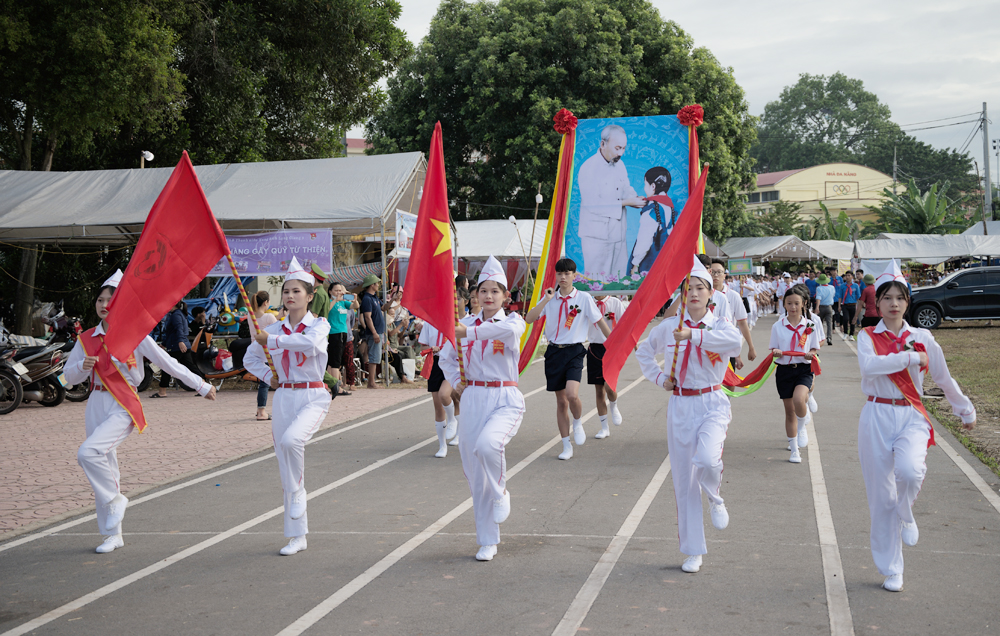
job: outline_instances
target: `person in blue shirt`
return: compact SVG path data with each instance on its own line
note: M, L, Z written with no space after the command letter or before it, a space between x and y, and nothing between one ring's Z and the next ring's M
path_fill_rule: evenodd
M862 291L863 292L867 285L864 281L865 276L864 271L865 270L858 268L855 273L855 278L856 282L859 286Z
M189 339L189 324L187 318L187 305L181 299L167 315L164 321L163 338L163 346L171 357L175 359L183 366L193 373L198 376L202 375L197 368L191 352L191 343ZM160 379L158 392L151 395L152 398L162 398L167 397L167 389L171 381L171 376L165 370L161 369Z
M817 279L817 288L815 298L815 311L819 316L823 324L827 342L828 345L832 345L833 321L834 314L833 307L836 296L835 288L831 283L830 277L825 274L821 274Z
M844 273L844 283L838 292L841 305L842 317L842 329L844 334L848 336L848 340L854 341L856 305L861 296L861 289L859 285L853 281L853 273L849 271Z
M805 283L809 291L810 297L809 307L813 307L815 305L816 295L818 285L815 272L809 271Z

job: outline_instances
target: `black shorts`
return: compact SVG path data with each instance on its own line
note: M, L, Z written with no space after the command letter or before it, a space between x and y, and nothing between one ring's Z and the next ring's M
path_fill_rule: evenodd
M775 371L775 381L780 399L791 399L796 386L801 385L811 389L813 382L814 376L811 370L811 363L799 363L793 364L778 365Z
M328 367L340 368L347 342L347 333L331 333L328 337L328 345L327 349L328 359Z
M428 379L428 392L437 393L445 380L445 377L439 365L439 355L433 355L433 363L430 375Z
M587 352L587 370L588 384L595 385L602 385L606 383L603 374L603 358L606 352L605 345L600 343L591 343Z
M568 381L580 382L582 378L582 371L586 350L582 343L577 343L565 346L558 346L550 343L547 347L544 355L545 361L545 372L547 383L547 391L552 392L564 390Z

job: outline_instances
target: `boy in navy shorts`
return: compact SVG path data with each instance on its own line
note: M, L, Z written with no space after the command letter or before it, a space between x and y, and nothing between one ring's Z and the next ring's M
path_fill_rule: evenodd
M573 288L573 282L578 267L572 259L564 258L555 263L557 288L546 289L539 304L531 309L525 318L526 322L533 323L541 317L545 317L545 333L548 344L545 354L545 369L548 391L555 392L557 400L557 422L563 444L559 459L568 460L574 455L570 436L570 415L572 415L573 441L582 446L587 438L582 426L582 403L579 398L579 387L582 377L582 370L587 351L583 344L587 339L588 329L595 324L607 338L611 331L591 295Z

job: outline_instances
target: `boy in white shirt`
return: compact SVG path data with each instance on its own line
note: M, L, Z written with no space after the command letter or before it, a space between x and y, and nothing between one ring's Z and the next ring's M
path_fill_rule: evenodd
M601 424L601 431L595 435L595 439L603 439L611 435L608 423L609 410L613 422L618 427L622 422L622 417L617 407L617 394L605 383L603 373L603 359L605 352L605 346L606 336L596 325L590 325L588 333L588 339L590 343L587 356L587 367L588 383L595 387L596 406ZM625 307L621 299L615 296L595 296L594 299L600 312L613 330L617 322L625 311Z
M579 387L586 350L583 345L590 325L596 324L606 337L611 333L592 296L574 288L573 283L577 270L576 264L572 259L564 258L556 262L557 289L546 289L539 304L532 308L525 317L526 323L532 323L544 316L545 320L545 334L548 344L545 353L545 369L548 391L557 393L557 422L563 444L559 459L568 460L574 455L570 438L570 417L572 413L573 441L582 446L587 438L582 426L582 404L579 398Z

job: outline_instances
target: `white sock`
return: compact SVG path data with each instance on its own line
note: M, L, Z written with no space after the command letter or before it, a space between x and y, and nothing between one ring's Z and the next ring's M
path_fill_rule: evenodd
M454 410L455 406L454 400L451 404L443 406L445 411L447 419L455 419L455 414Z
M569 450L572 448L571 438L568 436L562 438L563 449L564 451Z
M797 434L796 436L788 438L789 444L792 450L796 450L798 447L798 439Z
M609 408L613 410L618 408L617 407L617 400L613 401L608 400L608 405L609 403Z
M602 431L603 430L609 430L608 425L608 415L604 415L599 417L601 424Z
M576 418L572 419L572 427L574 431L577 427L582 426L582 420L580 419L574 419Z
M805 428L809 418L808 415L804 417L798 417L797 415L797 421L798 429L801 430Z
M447 443L445 435L445 429L447 425L447 421L436 421L435 425L437 436L439 443L439 449L436 456L443 457L447 454Z

